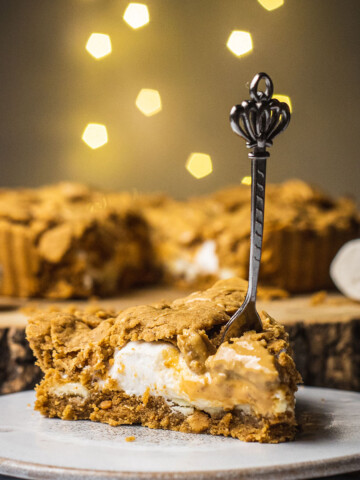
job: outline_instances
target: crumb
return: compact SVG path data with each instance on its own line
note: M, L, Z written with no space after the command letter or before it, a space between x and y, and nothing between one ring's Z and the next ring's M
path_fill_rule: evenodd
M312 306L316 306L324 303L327 297L327 291L326 293L325 289L314 294L310 297L310 305Z
M270 287L259 287L258 290L258 295L260 300L267 301L277 299L282 299L287 298L291 295L285 290L280 288Z
M147 388L142 397L142 401L144 406L146 406L148 402L150 395L150 387L147 387Z
M29 403L28 402L27 407L31 407L31 404Z
M128 436L130 437L126 437L125 440L127 442L133 442L137 439L136 438L135 436Z
M112 401L110 400L104 400L106 401L102 401L99 406L100 408L101 409L106 410L112 407Z

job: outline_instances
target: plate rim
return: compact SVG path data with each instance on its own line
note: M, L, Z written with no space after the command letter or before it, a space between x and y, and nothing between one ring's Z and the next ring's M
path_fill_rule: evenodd
M321 460L293 463L289 465L285 465L237 469L207 470L175 472L168 471L160 472L145 472L106 470L98 470L68 467L60 467L0 457L0 474L11 475L27 475L20 478L45 480L51 478L63 480L68 479L77 479L81 480L100 479L113 480L117 479L126 480L164 480L168 479L175 480L219 480L265 479L275 474L277 479L297 480L311 477L316 478L326 475L333 475L353 472L360 469L360 454L337 457L327 460Z

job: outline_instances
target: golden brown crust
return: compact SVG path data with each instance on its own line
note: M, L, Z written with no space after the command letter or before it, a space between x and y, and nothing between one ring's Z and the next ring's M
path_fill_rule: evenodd
M50 417L56 417L66 420L88 419L116 426L126 424L140 424L149 428L166 429L188 433L206 433L214 435L231 436L238 439L250 442L278 443L293 439L296 432L296 424L294 416L289 412L278 416L268 418L246 414L240 411L224 412L211 415L205 412L195 409L191 415L187 416L172 410L170 405L161 397L148 396L145 403L142 397L130 396L121 391L97 392L92 392L90 397L84 398L75 395L61 397L49 394L47 388L40 385L37 389L37 398L35 407L44 415Z

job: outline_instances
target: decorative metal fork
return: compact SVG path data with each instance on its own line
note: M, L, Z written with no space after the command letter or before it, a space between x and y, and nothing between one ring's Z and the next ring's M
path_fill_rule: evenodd
M252 179L251 196L251 226L249 272L249 281L247 294L244 302L227 323L222 341L241 335L246 330L262 331L262 323L256 309L256 298L261 256L264 222L266 164L266 160L269 156L266 148L272 146L272 140L288 126L290 119L290 111L288 105L273 98L273 84L271 78L265 73L258 73L253 79L250 86L250 95L251 99L233 107L230 113L230 123L233 131L246 140L247 147L254 150L248 155L251 160L251 175ZM263 79L265 83L265 91L259 91L259 84Z

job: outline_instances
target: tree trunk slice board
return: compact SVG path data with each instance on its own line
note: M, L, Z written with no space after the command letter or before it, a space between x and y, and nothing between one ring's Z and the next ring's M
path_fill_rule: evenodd
M294 351L296 364L303 378L305 385L360 391L360 303L349 300L338 294L328 294L322 303L313 305L313 296L303 296L265 302L259 302L259 307L267 312L277 320L284 325L290 337L290 342Z
M264 310L285 326L290 336L291 344L294 350L296 363L306 385L353 390L360 391L360 303L354 302L338 294L331 293L319 299L310 295L290 297L286 299L258 302L258 310ZM85 301L81 300L48 302L49 300L28 301L24 299L0 298L0 395L32 388L41 379L41 373L38 367L34 365L34 359L25 338L25 329L27 317L20 309L32 305L44 310L54 304L60 307L75 305L79 308L95 305L103 309L122 310L130 306L155 302L165 299L170 301L188 294L183 290L159 287L135 291L118 298Z

